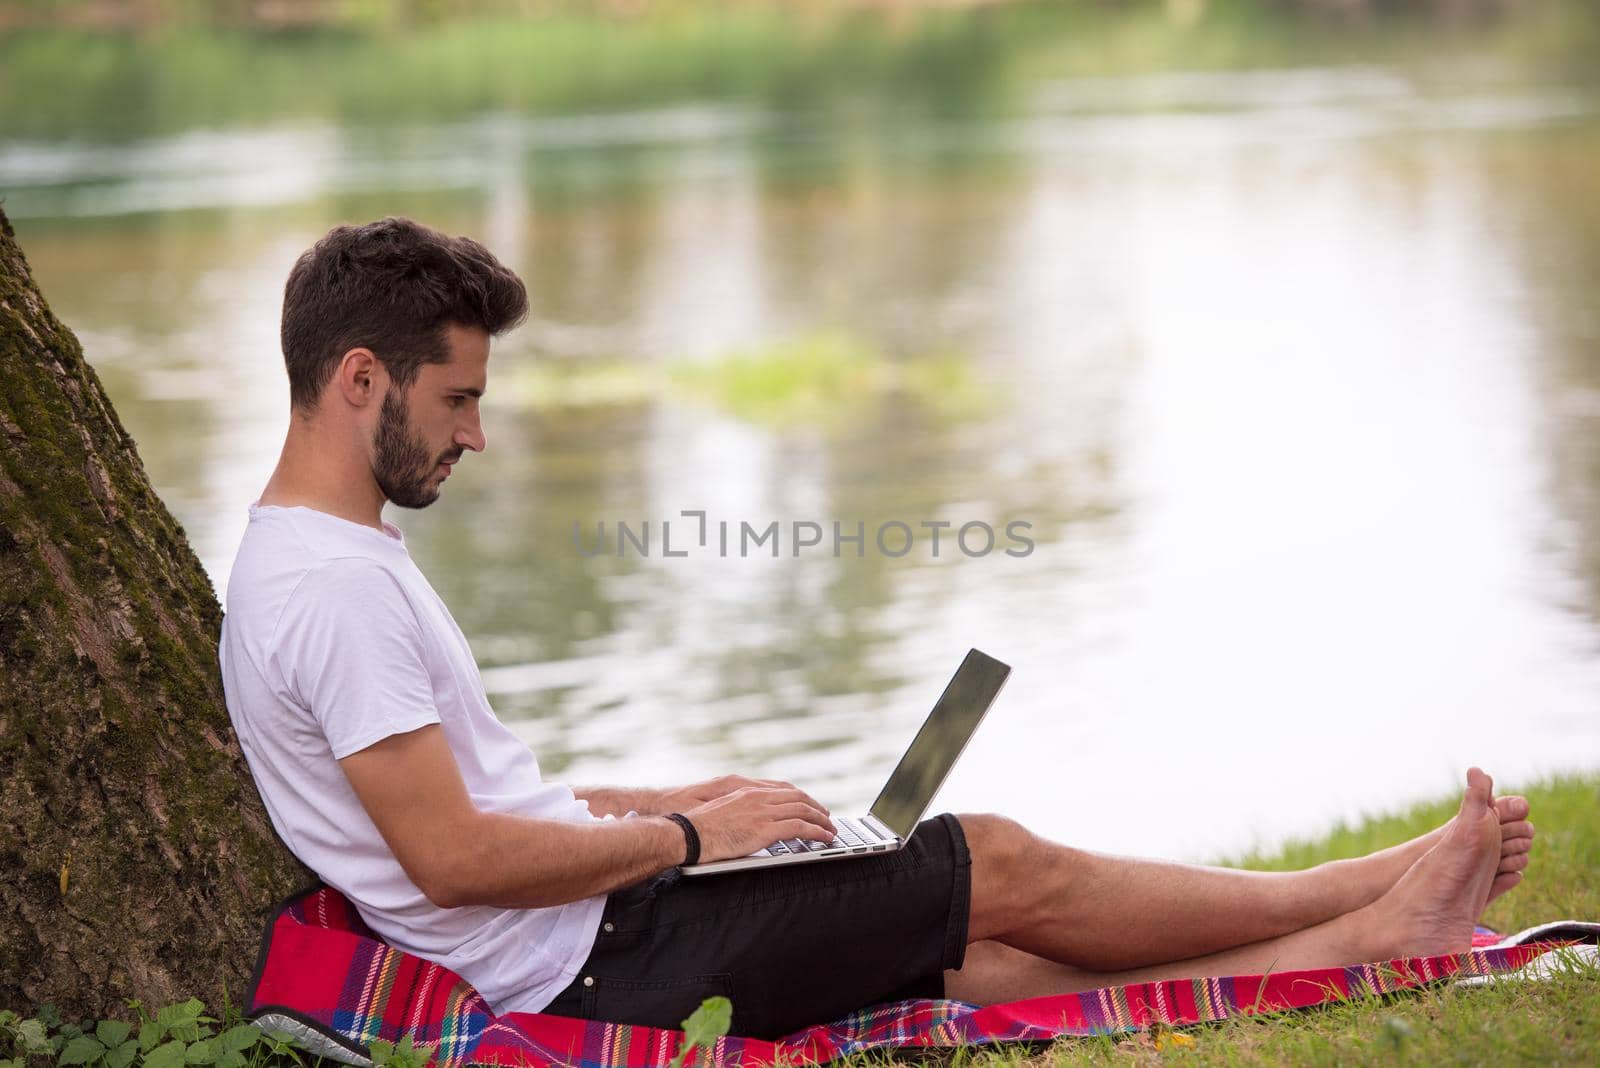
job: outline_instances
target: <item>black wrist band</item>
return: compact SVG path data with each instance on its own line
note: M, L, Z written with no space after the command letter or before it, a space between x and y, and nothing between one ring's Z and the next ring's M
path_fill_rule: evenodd
M665 817L681 826L685 836L687 848L686 856L681 865L685 866L692 865L698 862L700 854L700 841L698 833L691 821L685 816L679 813L670 813Z

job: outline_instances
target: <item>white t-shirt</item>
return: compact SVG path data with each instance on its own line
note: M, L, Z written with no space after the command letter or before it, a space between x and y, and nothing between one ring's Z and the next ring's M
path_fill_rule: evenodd
M430 903L405 873L359 802L337 761L391 735L439 722L473 802L481 810L569 821L592 821L588 806L563 785L543 782L534 753L492 714L470 646L448 610L410 558L400 531L386 523L384 532L304 507L255 506L231 572L219 653L227 705L260 794L280 836L304 863L353 902L363 919L390 944L448 967L472 983L497 1012L541 1010L572 980L593 946L605 898L593 897L552 908L512 909L484 906L441 909Z

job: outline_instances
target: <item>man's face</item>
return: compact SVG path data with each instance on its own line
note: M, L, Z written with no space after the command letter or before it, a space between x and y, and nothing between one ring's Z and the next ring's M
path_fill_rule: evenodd
M486 386L489 337L485 331L449 324L445 330L450 356L444 364L424 364L409 389L402 390L391 384L382 401L373 442L373 474L386 499L403 508L424 508L438 499L442 483L465 450L481 451L486 444L479 419L479 400Z

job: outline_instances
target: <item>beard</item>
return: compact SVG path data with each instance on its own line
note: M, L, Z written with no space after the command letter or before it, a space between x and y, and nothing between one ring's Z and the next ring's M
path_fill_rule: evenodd
M401 507L419 509L435 503L440 494L439 484L433 481L433 473L438 464L460 456L459 451L451 450L432 460L426 443L411 427L408 406L398 390L391 388L386 393L381 406L374 442L373 474L380 489L388 500Z

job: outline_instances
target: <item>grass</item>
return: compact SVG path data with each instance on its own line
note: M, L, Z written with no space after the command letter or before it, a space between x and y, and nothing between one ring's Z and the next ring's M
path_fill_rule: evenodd
M672 383L680 393L709 403L753 423L783 427L842 425L871 412L882 399L894 395L905 397L932 414L953 420L985 410L993 400L963 357L949 350L914 359L895 360L878 348L839 332L818 332L796 339L775 343L753 350L735 351L710 361L678 364L672 371Z
M1074 1065L1171 1063L1180 1065L1590 1063L1600 1044L1600 975L1580 969L1540 983L1509 983L1477 988L1435 987L1384 999L1360 999L1309 1011L1237 1019L1205 1027L1061 1041L1042 1051L1020 1047L968 1048L925 1058L944 1066L1023 1066L1039 1068ZM1491 906L1484 922L1506 933L1552 919L1600 919L1600 774L1562 776L1526 788L1539 838L1526 882ZM1270 870L1295 869L1392 845L1438 825L1452 813L1454 802L1443 799L1396 814L1371 818L1312 840L1291 842L1271 852L1234 858L1226 863ZM262 1039L238 1050L238 1058L223 1058L218 1038L241 1022L231 1006L196 1031L197 1002L155 1014L168 1022L150 1041L151 1053L163 1043L178 1045L176 1068L184 1061L181 1039L211 1046L202 1062L224 1068L321 1068L319 1059L294 1056L275 1040ZM7 1061L6 1039L15 1039L19 1024L15 1015L0 1012L0 1066L21 1068L72 1059L40 1053ZM421 1068L425 1052L404 1047L379 1050L378 1062L388 1068ZM851 1068L907 1061L878 1054L857 1056L840 1063ZM121 1068L102 1056L83 1061L89 1068ZM142 1037L135 1021L121 1041ZM148 1054L131 1063L134 1068L151 1068ZM51 1019L49 1031L59 1033L62 1024Z
M1009 1049L963 1051L952 1062L976 1065L1025 1065L1029 1068L1106 1064L1247 1065L1592 1063L1600 1042L1600 974L1579 970L1541 983L1507 983L1481 988L1438 987L1383 999L1361 999L1310 1011L1237 1019L1206 1027L1113 1037L1063 1040L1041 1052ZM1508 933L1554 919L1600 919L1600 775L1558 777L1526 789L1538 835L1534 858L1523 884L1492 905L1483 922ZM1289 871L1395 844L1441 823L1453 812L1454 801L1443 799L1396 814L1371 818L1320 837L1225 861L1234 866ZM852 1066L874 1062L856 1058Z
M968 358L949 350L896 359L881 348L841 331L818 330L793 338L724 353L709 359L652 364L615 360L558 361L545 359L526 363L513 372L506 393L510 403L535 410L639 404L659 399L712 408L751 423L775 429L839 429L872 417L890 398L909 401L928 416L949 423L988 413L999 400L993 389L979 379Z

